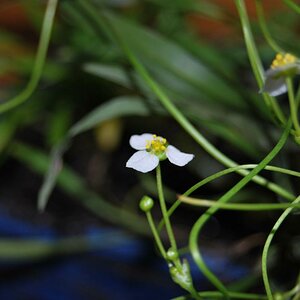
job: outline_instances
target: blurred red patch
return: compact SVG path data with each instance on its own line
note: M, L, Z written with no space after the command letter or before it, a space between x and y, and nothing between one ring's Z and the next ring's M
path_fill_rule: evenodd
M230 38L231 40L239 37L240 33L237 33L236 26L239 21L237 11L233 0L211 0L210 3L215 4L219 8L222 13L219 19L214 19L210 17L192 13L187 16L187 21L189 25L195 29L199 36L204 37L210 40L217 41L223 41ZM265 0L267 1L262 1L266 17L269 17L273 14L277 12L282 12L286 7L281 0ZM250 19L256 19L256 15L255 0L246 0L245 2Z

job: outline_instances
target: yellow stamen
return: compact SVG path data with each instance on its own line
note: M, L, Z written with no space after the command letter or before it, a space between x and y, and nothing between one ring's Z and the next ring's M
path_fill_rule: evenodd
M271 68L274 69L278 67L281 67L290 64L294 63L297 59L295 56L289 53L283 54L278 53L273 61L271 65Z
M165 151L167 147L167 141L165 138L155 135L153 135L153 139L146 142L146 150L155 154L156 155L162 155Z

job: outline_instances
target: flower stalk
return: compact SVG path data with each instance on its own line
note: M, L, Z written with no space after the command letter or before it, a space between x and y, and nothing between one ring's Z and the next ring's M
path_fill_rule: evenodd
M165 260L166 258L166 252L163 245L154 223L152 215L150 211L149 211L145 213L151 230L156 244L160 253Z
M167 233L168 235L171 246L174 251L177 251L177 245L176 241L171 224L168 214L168 213L164 196L163 189L161 171L160 165L159 163L156 169L156 173L157 187L158 194L161 210L165 224Z
M300 127L298 119L298 111L297 107L298 107L296 103L295 98L294 92L292 79L291 77L287 77L286 80L287 89L288 91L288 95L290 107L291 116L294 128L296 132L295 133L295 138L298 143L300 142Z

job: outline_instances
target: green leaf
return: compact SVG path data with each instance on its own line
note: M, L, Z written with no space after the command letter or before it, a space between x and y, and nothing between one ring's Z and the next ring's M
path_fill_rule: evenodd
M68 147L70 142L73 137L94 127L107 120L118 117L136 115L141 116L145 116L149 114L149 110L141 98L133 96L124 96L115 98L99 106L93 110L74 125L71 128L65 138L57 145L53 147L50 155L50 159L47 172L45 174L43 183L38 194L38 198L37 202L39 211L43 211L45 208L56 183L57 177L61 171L63 164L63 156Z
M56 182L56 179L61 170L63 165L62 156L65 151L67 147L67 143L68 142L64 141L62 143L54 147L53 148L50 155L50 161L48 169L45 175L43 183L39 191L38 196L38 210L40 211L44 211L48 201L50 195L55 186Z
M131 237L126 235L124 232L114 233L113 235L109 233L103 234L103 233L93 237L93 240L84 236L69 237L52 241L44 241L38 238L28 239L0 238L0 260L26 261L32 261L44 259L48 259L51 256L76 254L94 250L97 249L108 249L115 246L123 247L121 246L128 241Z
M105 15L121 36L126 37L126 43L131 50L149 69L158 81L163 85L176 91L186 97L187 93L200 101L207 101L225 104L233 108L246 109L246 104L236 91L235 87L231 86L224 80L203 64L189 53L175 43L156 33L144 28L140 25L136 25L122 18L107 12ZM203 95L205 99L202 100L201 95Z
M128 77L128 74L122 68L118 66L106 65L98 63L87 63L83 65L83 70L93 75L100 77L127 88L132 88L131 83Z
M108 120L113 118L125 116L146 116L149 114L149 110L145 104L142 98L134 96L122 96L113 99L103 104L96 108L70 128L69 132L69 136L73 137L78 134L88 130L94 127L100 123Z
M65 166L60 173L56 175L58 186L63 189L63 191L74 199L78 201L87 209L97 216L106 221L124 226L135 232L146 234L149 232L147 223L144 219L133 213L109 202L103 199L100 195L89 190L85 181L71 169ZM50 163L49 157L42 152L25 144L15 142L9 154L26 165L32 170L40 174L45 174Z

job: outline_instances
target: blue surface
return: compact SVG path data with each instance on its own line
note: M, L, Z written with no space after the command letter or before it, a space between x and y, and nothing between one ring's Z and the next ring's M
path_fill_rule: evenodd
M185 293L170 280L168 270L164 261L154 255L152 251L153 245L128 235L119 230L107 228L106 229L92 227L87 229L85 235L94 250L75 255L59 256L45 259L38 262L0 261L0 299L15 300L53 300L124 299L139 300L168 299ZM0 209L0 237L27 238L34 238L54 243L60 237L53 229L41 226L37 227L25 222L10 217L5 211ZM205 259L210 267L218 274L226 273L226 278L233 280L245 275L247 271L244 267L233 265L230 261L205 254ZM189 257L190 264L196 286L200 289L205 279ZM103 243L109 245L103 248Z

